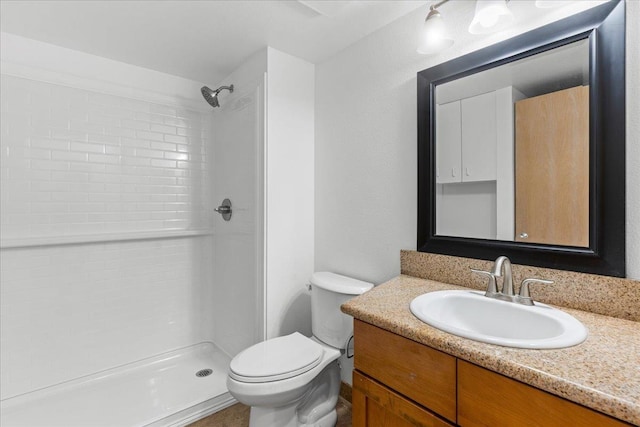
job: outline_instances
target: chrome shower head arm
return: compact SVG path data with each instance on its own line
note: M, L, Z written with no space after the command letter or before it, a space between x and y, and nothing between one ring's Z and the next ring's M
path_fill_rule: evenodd
M233 93L234 89L234 85L233 84L229 86L222 86L215 90L216 95L217 94L221 91L226 89L227 90L231 93Z

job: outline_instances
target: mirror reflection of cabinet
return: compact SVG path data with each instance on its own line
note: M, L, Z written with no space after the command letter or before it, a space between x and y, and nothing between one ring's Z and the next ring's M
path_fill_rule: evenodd
M487 181L496 179L496 100L495 91L445 104L438 106L436 117L437 121L436 130L437 183L447 183Z
M509 86L504 88L474 96L437 105L436 118L436 227L438 235L508 240L513 240L514 227L513 106L515 101L525 97L513 87Z
M461 149L461 118L460 101L456 101L437 106L436 117L437 122L436 127L436 181L438 184L447 183L454 183L461 182L461 158L462 154Z
M516 105L516 241L585 247L589 246L589 86L579 86L519 101Z
M462 124L462 182L487 181L496 180L496 96L495 91L461 100Z

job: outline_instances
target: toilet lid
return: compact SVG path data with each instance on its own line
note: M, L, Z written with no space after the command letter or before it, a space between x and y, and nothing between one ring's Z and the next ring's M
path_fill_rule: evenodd
M323 350L319 344L299 333L296 332L290 335L267 340L249 347L234 357L230 364L230 376L234 379L244 382L264 382L275 381L293 377L308 371L319 364L322 358Z

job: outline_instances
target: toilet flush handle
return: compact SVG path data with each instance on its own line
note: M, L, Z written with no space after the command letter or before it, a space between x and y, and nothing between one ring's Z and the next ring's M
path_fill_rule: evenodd
M350 355L349 353L349 349L351 344L354 339L354 337L352 334L348 339L345 348L345 353L348 359L349 358L353 358L354 356L354 352L352 351Z

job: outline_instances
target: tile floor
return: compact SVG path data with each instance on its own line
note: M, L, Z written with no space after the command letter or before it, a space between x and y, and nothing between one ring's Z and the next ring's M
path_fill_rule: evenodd
M249 407L239 403L232 406L189 425L188 427L248 427L249 423ZM338 415L338 419L336 427L351 427L351 403L346 400L341 396L336 407Z

